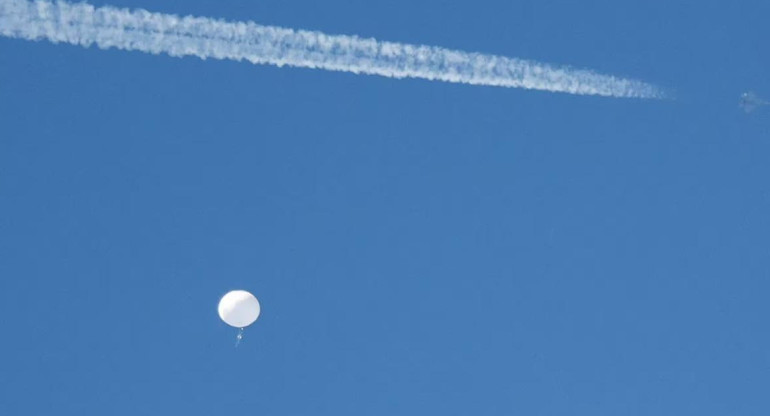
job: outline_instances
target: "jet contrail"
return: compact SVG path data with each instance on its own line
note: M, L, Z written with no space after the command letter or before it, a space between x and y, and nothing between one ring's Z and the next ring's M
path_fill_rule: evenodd
M313 68L398 78L417 78L467 84L531 89L574 94L640 98L663 98L665 94L658 88L648 83L582 70L514 58L446 49L440 47L395 43L344 35L329 35L319 32L260 25L252 22L228 22L212 18L181 16L111 7L96 7L83 3L53 2L45 0L0 0L0 36L32 40L46 39L55 43L62 42L88 47L93 44L103 49L114 48L180 57L189 55L201 58L244 60L257 64Z

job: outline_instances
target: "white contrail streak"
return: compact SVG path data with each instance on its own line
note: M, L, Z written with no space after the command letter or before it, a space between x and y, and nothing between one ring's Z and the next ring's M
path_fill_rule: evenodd
M85 3L15 0L0 0L0 36L32 40L46 39L54 43L63 42L87 47L94 44L103 49L114 48L180 57L190 55L203 58L246 60L255 64L283 65L377 75L394 78L407 77L477 85L523 88L577 94L617 97L662 98L664 94L655 86L639 81L508 57L458 51L437 47L386 42L343 35L329 35L318 32L259 25L252 22L228 22L211 18L189 17L110 7L94 7Z

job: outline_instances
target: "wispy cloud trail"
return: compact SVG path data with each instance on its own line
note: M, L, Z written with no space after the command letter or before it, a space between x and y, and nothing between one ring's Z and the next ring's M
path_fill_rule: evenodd
M15 38L68 43L87 47L94 44L101 48L113 48L174 56L195 56L202 58L244 60L257 64L313 68L398 78L417 78L467 84L532 89L586 95L641 98L663 98L663 93L656 87L644 82L514 58L452 50L439 47L394 43L343 35L328 35L324 33L261 25L251 22L228 22L211 18L189 17L110 7L94 7L85 3L15 0L0 0L0 35Z

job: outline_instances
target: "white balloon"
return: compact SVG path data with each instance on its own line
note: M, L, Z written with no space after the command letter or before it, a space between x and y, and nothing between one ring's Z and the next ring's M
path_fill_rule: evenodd
M226 323L231 326L239 328L243 328L252 324L258 317L260 313L260 305L256 297L247 291L239 290L235 290L229 292L223 296L218 305L218 312L221 319Z

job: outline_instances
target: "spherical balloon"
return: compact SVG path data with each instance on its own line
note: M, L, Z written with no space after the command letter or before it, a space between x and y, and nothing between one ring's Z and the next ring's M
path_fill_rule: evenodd
M256 297L247 291L239 290L235 290L229 292L223 296L218 305L218 312L221 319L230 326L241 328L251 325L258 317L260 313L260 305Z

